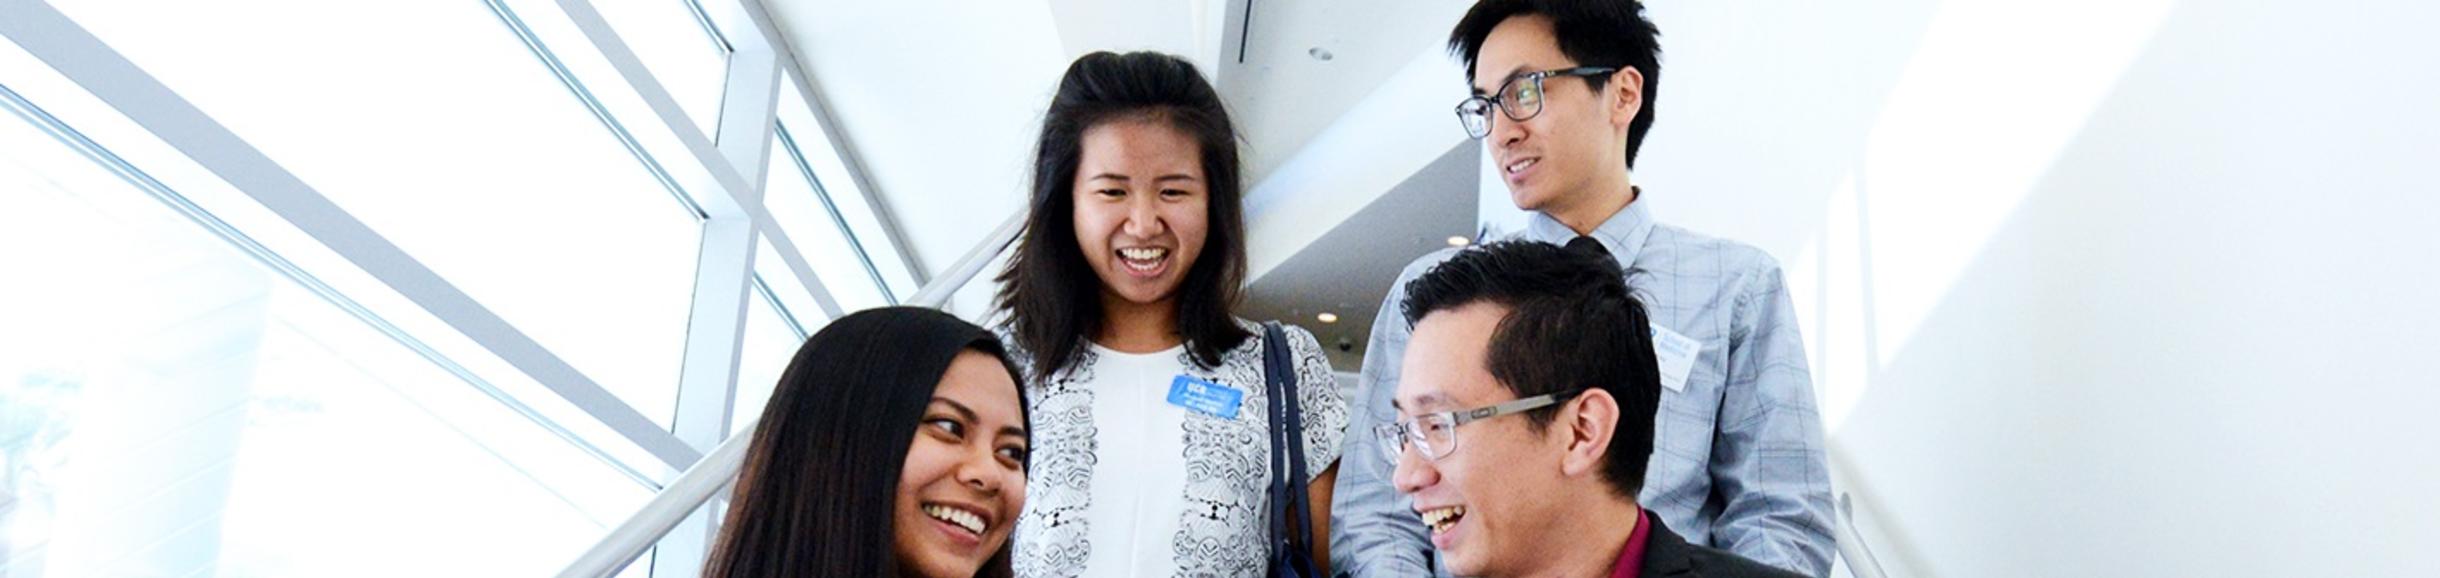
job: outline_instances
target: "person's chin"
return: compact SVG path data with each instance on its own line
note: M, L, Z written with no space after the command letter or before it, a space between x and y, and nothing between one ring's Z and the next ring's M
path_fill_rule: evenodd
M901 560L904 571L926 578L970 578L976 575L984 560L972 560L943 551L926 552L924 560Z
M901 534L901 554L900 565L908 572L930 578L971 578L975 572L996 549L995 541L988 535L978 536L959 528L927 516L900 522L919 529L911 535Z
M1442 563L1448 567L1452 575L1461 576L1474 576L1481 575L1488 565L1486 548L1482 548L1472 528L1466 527L1462 520L1459 525L1442 534L1433 537Z
M1139 304L1154 304L1170 299L1174 294L1178 284L1175 279L1163 278L1159 279L1121 279L1112 292L1128 302Z
M1511 199L1513 204L1521 210L1530 211L1541 211L1547 208L1551 200L1549 195L1536 183L1526 183L1511 188Z
M1440 552L1441 563L1448 569L1450 575L1457 576L1479 576L1483 574L1484 568L1484 563L1471 553L1461 548L1455 551L1445 550Z

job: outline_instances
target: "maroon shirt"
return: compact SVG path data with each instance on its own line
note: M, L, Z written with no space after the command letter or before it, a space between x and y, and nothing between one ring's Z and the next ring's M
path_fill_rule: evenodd
M1649 513L1639 507L1637 521L1634 529L1611 573L1611 578L1639 578L1642 564L1651 532L1651 524L1649 520Z

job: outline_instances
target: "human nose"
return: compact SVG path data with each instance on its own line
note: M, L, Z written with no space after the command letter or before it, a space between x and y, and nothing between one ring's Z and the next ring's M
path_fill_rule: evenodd
M1123 232L1132 237L1140 239L1150 239L1166 231L1166 225L1159 211L1157 194L1151 195L1134 195L1129 198L1127 209L1127 219L1123 227Z
M1402 493L1412 495L1438 482L1438 473L1434 464L1424 456L1419 447L1412 447L1411 440L1406 450L1398 453L1394 460L1392 483Z

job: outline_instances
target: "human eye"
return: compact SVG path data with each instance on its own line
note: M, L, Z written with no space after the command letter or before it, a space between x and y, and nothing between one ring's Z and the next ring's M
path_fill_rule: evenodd
M1526 104L1537 102L1541 97L1541 76L1537 75L1517 79L1513 82L1509 98L1520 104Z
M1028 448L1021 445L1014 445L1012 444L999 449L998 453L1001 458L1013 465L1021 466L1026 460L1030 453Z
M955 419L946 417L934 417L923 422L928 426L952 439L963 439L965 435L965 424Z

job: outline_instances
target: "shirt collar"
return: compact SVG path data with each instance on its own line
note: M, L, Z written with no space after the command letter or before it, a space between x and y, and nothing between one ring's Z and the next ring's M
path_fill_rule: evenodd
M1640 578L1645 556L1652 532L1649 513L1639 507L1636 525L1622 551L1610 574L1611 578Z
M1633 264L1655 223L1644 200L1645 192L1638 187L1633 200L1598 226L1589 234L1606 247L1622 267ZM1524 234L1525 239L1563 245L1579 236L1575 231L1551 216L1535 211L1529 218Z

